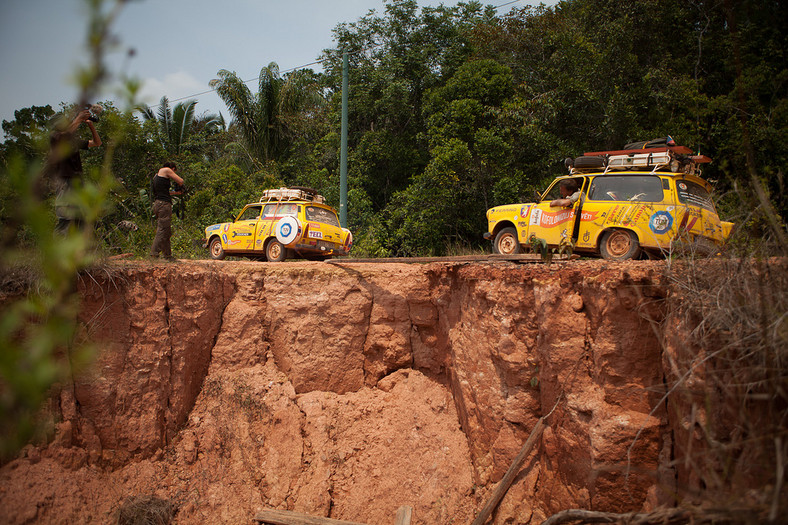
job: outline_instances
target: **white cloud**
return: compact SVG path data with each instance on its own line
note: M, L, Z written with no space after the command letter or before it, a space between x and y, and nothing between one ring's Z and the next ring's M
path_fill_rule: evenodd
M209 90L210 88L205 81L198 80L188 73L183 71L167 74L163 79L153 78L147 78L143 81L139 96L140 101L150 106L158 104L162 96L166 96L171 102L186 97L188 98ZM192 97L198 99L201 97Z

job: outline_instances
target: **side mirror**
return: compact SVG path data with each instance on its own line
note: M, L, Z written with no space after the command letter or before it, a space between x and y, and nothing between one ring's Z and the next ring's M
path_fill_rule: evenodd
M534 190L534 198L537 203L541 201L542 197L542 196L538 191Z

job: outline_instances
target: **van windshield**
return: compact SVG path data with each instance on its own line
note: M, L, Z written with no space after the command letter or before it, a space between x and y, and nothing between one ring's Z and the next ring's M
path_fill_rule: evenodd
M697 206L713 212L715 209L711 197L704 187L694 182L685 180L680 180L676 182L676 188L679 202L683 204Z

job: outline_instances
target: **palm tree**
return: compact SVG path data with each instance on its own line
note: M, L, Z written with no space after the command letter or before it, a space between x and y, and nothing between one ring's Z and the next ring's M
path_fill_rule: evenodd
M183 145L193 130L195 121L195 108L197 101L192 99L184 102L179 102L171 110L167 96L163 96L158 107L158 111L154 114L153 109L147 106L138 108L146 121L157 121L159 125L159 138L165 150L171 154L179 154Z
M288 124L290 117L304 110L310 104L315 104L322 100L314 82L309 81L309 73L305 71L297 71L284 78L280 77L278 64L273 62L261 69L259 77L258 91L255 95L235 73L223 69L218 72L218 78L211 81L210 85L225 103L233 118L232 125L238 127L244 140L246 152L254 161L263 163L280 158L288 151L291 130Z
M199 132L204 131L209 134L215 134L226 130L227 125L224 117L221 113L215 114L205 112L194 118L192 129L193 132Z

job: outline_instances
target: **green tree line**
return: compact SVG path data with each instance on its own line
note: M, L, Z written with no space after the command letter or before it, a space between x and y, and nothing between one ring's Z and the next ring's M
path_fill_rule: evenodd
M788 219L784 174L788 155L788 11L775 0L565 0L552 7L515 8L506 13L474 1L420 8L414 0L387 0L381 9L334 28L335 47L322 52L323 73L305 69L282 74L275 62L262 66L256 86L243 82L234 72L220 69L210 84L226 104L229 121L222 115L200 114L198 99L171 106L165 96L155 108L141 107L137 112L119 111L110 102L97 126L101 136L119 136L109 167L115 181L106 212L95 223L99 247L108 254L129 253L145 256L154 235L148 191L149 179L166 159L177 163L190 191L175 207L173 250L178 257L202 257L203 227L226 220L248 202L258 199L264 189L285 184L315 187L338 208L342 53L349 54L349 98L348 227L354 232L356 254L376 256L441 255L458 249L485 250L486 210L495 205L526 200L564 170L562 159L588 151L621 148L625 143L670 135L678 142L713 158L703 175L714 182L721 216L740 224L744 239L763 239ZM72 108L37 106L16 110L13 121L3 121L4 142L0 147L1 179L5 179L14 161L40 162L46 156L48 124L57 114ZM8 180L0 181L0 220L8 226L18 198ZM102 147L83 153L86 174L97 173L104 160ZM18 226L2 235L22 245L30 241L30 231ZM765 196L758 201L754 186Z

